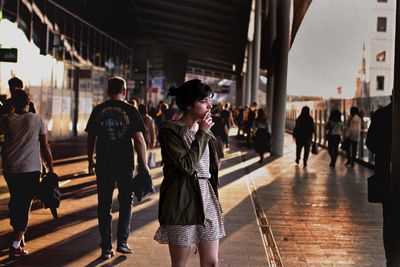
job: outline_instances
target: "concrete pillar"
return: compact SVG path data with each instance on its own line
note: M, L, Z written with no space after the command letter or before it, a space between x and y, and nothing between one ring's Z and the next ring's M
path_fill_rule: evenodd
M254 30L254 37L253 41L252 66L252 73L251 96L251 102L256 102L258 99L259 77L260 75L260 61L261 39L261 28L262 16L261 18L262 5L261 0L255 0L255 7Z
M273 108L272 135L273 140L272 144L272 154L278 156L282 156L283 154L284 135L285 125L286 98L287 94L287 78L288 58L289 46L290 10L291 0L279 0L277 4L277 38L278 46L277 53L278 59L276 63L276 68L274 84L273 101Z
M248 46L247 44L248 49L247 68L247 76L246 81L247 79L247 84L245 90L245 100L246 98L245 105L249 106L251 101L251 90L252 82L253 74L252 76L253 68L253 47L252 42L248 42Z
M173 84L171 83L175 82L177 86L181 85L184 81L187 70L188 58L189 57L185 54L180 54L175 52L167 51L164 56L164 67L165 81L167 86Z
M392 133L392 153L391 158L392 162L391 167L391 186L392 192L396 193L400 193L400 164L397 163L400 161L400 139L398 138L400 135L400 1L396 1L396 18L395 53L394 80L393 99L392 98L393 106Z
M241 105L243 108L246 104L246 91L247 79L247 75L245 72L242 77L242 90L241 101Z
M272 75L268 77L267 84L266 104L267 106L267 114L269 126L272 127L273 115L273 99L274 81L274 76Z
M234 104L237 107L241 106L242 104L244 90L243 89L243 77L240 73L236 73L236 96Z
M268 42L266 47L268 52L267 54L269 58L268 70L267 77L267 93L266 97L267 111L267 116L269 121L269 125L272 129L273 113L273 99L274 81L275 79L273 66L277 59L276 53L274 53L274 45L276 37L276 33L277 29L276 30L277 19L276 12L277 12L276 8L276 4L275 0L268 0L268 8L266 12L267 16L268 38L267 37Z

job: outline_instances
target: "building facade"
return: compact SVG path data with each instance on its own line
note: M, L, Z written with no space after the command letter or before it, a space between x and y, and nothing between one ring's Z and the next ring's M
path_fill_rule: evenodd
M373 27L374 27L371 32L371 39L369 40L370 52L369 76L370 86L369 90L370 96L385 96L390 95L393 87L394 74L395 29L396 7L396 0L371 0L373 3L373 18L376 22L372 23Z

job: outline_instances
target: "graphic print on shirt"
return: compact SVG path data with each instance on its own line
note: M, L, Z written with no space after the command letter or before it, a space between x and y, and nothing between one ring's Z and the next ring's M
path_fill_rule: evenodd
M99 135L104 139L112 141L116 141L122 138L126 133L130 124L129 116L122 108L118 107L107 107L100 111L97 117L97 124L99 127Z

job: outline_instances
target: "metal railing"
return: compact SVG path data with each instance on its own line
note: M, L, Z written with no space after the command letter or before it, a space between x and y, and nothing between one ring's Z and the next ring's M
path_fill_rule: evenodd
M366 139L372 113L377 109L388 104L390 100L389 96L385 97L356 98L347 100L339 99L322 100L310 101L302 101L290 102L286 111L286 132L292 132L295 125L296 119L300 113L302 107L306 105L310 107L311 115L314 120L314 124L316 135L316 141L320 146L327 147L327 143L325 131L325 127L328 120L330 111L334 109L340 110L342 114L342 120L345 126L346 124L350 109L352 106L356 106L360 109L362 116L362 125L358 147L357 160L360 162L370 166L374 165L374 154L367 149L366 144Z
M4 18L17 23L18 27L24 30L28 40L32 41L40 48L41 54L45 55L49 54L61 61L69 60L75 64L84 65L94 65L108 68L112 73L123 74L125 69L128 73L131 68L132 56L133 52L131 48L63 7L52 0L0 0L0 10Z

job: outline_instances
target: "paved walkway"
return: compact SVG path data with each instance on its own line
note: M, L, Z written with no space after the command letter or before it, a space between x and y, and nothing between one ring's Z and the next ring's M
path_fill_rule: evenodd
M328 154L323 150L316 156L311 156L309 166L305 169L294 164L294 146L288 137L284 156L280 158L266 158L263 164L257 163L258 157L232 138L231 148L226 150L226 156L222 165L220 191L227 235L221 242L220 255L221 266L268 266L265 245L268 252L273 250L273 237L263 234L271 230L285 266L384 266L380 206L366 203L366 178L371 172L358 164L353 168L347 168L340 164L333 172L328 165ZM11 230L7 216L8 194L4 179L0 178L0 265L24 266L169 266L168 247L153 241L153 236L158 226L157 217L158 194L153 194L144 201L134 206L130 243L135 250L134 254L125 256L117 253L115 257L106 261L97 259L100 253L96 213L96 191L95 178L82 173L87 167L85 161L57 166L56 171L62 178L63 201L59 210L60 218L52 221L50 211L42 209L38 201L34 203L30 218L29 229L26 235L30 255L14 262L9 259L7 248ZM264 211L268 221L257 219L252 203L258 200ZM162 169L158 167L152 170L155 188L158 192L162 177ZM190 266L199 266L198 256L193 253L190 259ZM116 228L117 213L115 208L113 224ZM252 185L257 189L250 195ZM156 158L160 159L159 150Z

